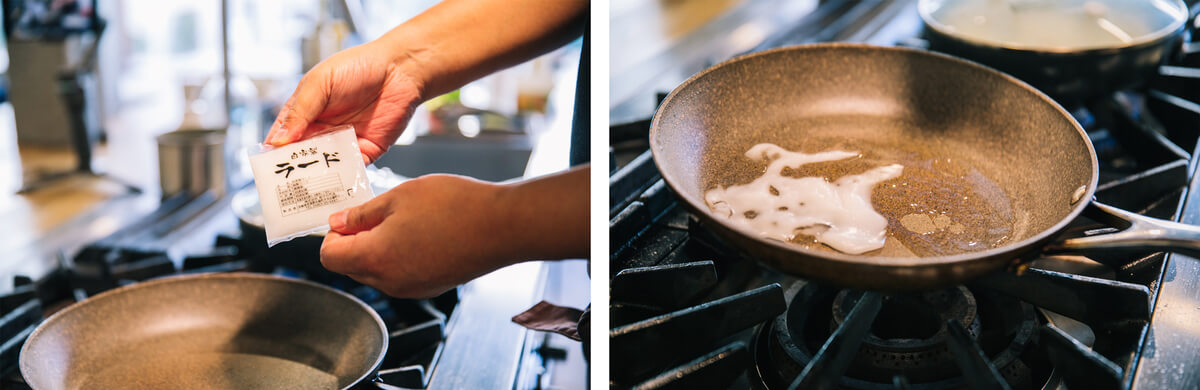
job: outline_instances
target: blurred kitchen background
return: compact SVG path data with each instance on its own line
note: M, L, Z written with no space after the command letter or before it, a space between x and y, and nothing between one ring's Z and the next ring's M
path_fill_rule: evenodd
M34 322L68 305L112 288L167 274L212 271L254 271L306 278L338 287L383 308L408 306L322 269L317 258L321 237L308 237L266 249L246 152L255 150L304 72L333 53L374 39L437 2L433 1L347 0L3 0L3 36L0 40L0 217L7 231L0 239L0 296L5 318L36 289L41 309L27 315ZM575 86L582 39L526 63L492 75L423 104L396 145L367 171L377 194L409 178L430 173L456 173L494 182L536 176L567 169ZM516 388L583 388L587 372L580 343L552 333L528 332L508 320L540 300L578 308L588 305L587 261L524 263L495 272L438 298L444 312L434 324L442 333L426 341L421 353L397 349L399 368L384 367L388 384L405 387L460 388L452 383L510 383ZM0 388L23 382L14 374L17 349L27 332L10 334L6 325L0 355ZM456 370L490 356L497 356L491 369ZM403 321L387 325L399 335L409 331ZM484 333L493 335L484 343L470 338ZM434 371L439 361L450 368Z

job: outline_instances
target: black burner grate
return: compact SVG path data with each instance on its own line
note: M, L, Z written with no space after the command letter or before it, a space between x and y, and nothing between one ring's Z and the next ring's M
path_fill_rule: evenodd
M707 388L805 388L824 387L875 388L1031 388L1054 387L1129 389L1146 340L1164 269L1166 254L1113 251L1054 256L976 280L961 288L992 304L1002 300L1020 320L997 321L998 314L980 309L980 330L959 321L937 318L937 333L946 339L934 356L953 356L955 375L933 381L914 372L880 370L864 376L862 351L874 357L903 358L894 349L883 353L869 343L898 317L888 306L903 298L868 292L841 292L859 297L838 310L843 319L832 322L831 306L839 291L761 270L735 250L725 246L677 204L646 151L649 120L615 126L610 134L615 160L624 162L610 176L610 224L613 372L613 387L676 388L683 383L704 383ZM1178 54L1141 89L1120 92L1071 110L1095 146L1102 167L1096 196L1099 201L1152 217L1177 220L1190 179L1197 168L1193 156L1200 134L1200 47L1192 31ZM758 321L753 332L727 331L718 337L702 332L725 320L706 316L689 325L684 314L706 309L703 302L759 291L775 282L787 288L788 313L760 322L767 310L759 306L753 314L737 312L741 319ZM756 50L844 35L842 29L869 24L882 2L827 2L790 33L766 40ZM780 348L777 337L798 308L817 306L825 318L814 323L821 336L798 341L799 349ZM1066 234L1084 236L1114 231L1121 223L1100 216L1073 222ZM634 330L657 327L681 333L666 339L630 336ZM903 44L920 47L921 40L902 36ZM670 353L644 353L661 348Z
M300 266L304 269L290 268L286 261L261 250L261 243L219 235L208 253L186 256L178 268L165 251L146 249L145 240L131 240L127 238L154 234L164 223L175 227L188 218L179 216L179 212L192 213L214 204L212 199L184 200L169 199L157 210L142 221L85 247L69 261L61 256L58 269L35 281L26 277L16 277L14 290L0 298L0 341L0 388L28 389L18 370L18 355L25 340L45 317L70 304L86 300L90 296L121 286L157 277L181 274L215 272L261 272L310 280L350 293L376 310L389 329L389 346L377 379L359 384L358 388L426 388L440 356L448 330L447 325L459 301L458 289L428 300L396 299L341 275L324 270L317 265ZM204 207L187 206L201 201Z

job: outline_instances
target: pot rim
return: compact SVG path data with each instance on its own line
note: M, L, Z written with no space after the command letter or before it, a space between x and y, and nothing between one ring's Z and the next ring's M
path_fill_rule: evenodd
M182 129L161 134L155 138L160 146L182 146L193 145L201 142L205 145L211 146L223 144L225 140L226 130L222 129Z
M1152 0L1153 4L1168 5L1175 9L1168 10L1158 6L1175 18L1171 23L1150 33L1138 36L1129 42L1116 45L1064 47L1053 47L1024 44L1003 43L966 35L956 31L950 26L939 20L932 14L941 8L946 2L956 0L918 0L918 12L925 26L935 32L970 44L988 48L1044 54L1081 54L1114 52L1141 46L1153 46L1182 34L1187 23L1190 18L1190 12L1183 0ZM969 1L983 1L981 0L965 0Z

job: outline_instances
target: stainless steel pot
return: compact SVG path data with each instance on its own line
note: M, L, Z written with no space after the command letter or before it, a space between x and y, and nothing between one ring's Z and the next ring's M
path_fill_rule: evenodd
M193 196L212 190L217 195L223 195L226 191L224 146L226 137L225 130L203 129L199 130L178 130L157 136L158 148L160 185L164 199L184 192Z
M931 49L975 61L1008 73L1032 85L1064 105L1085 103L1090 99L1142 84L1179 46L1188 16L1187 6L1180 0L919 0L919 13L926 27L925 34ZM993 20L1023 12L1036 12L1039 7L1055 7L1092 8L1091 16L1080 16L1094 18L1099 25L1117 17L1131 19L1129 12L1105 18L1101 12L1112 14L1131 9L1146 13L1144 33L1121 37L1121 43L1056 45L1048 43L1054 37L1028 38L1017 41L999 36L1004 30L998 27L990 30L969 31L963 24L978 23L1000 23ZM1045 28L1045 35L1084 34L1064 27ZM974 6L971 18L963 17L954 7ZM1011 15L991 15L987 13L1003 13L1012 8ZM1012 25L1012 29L1026 28L1030 26Z

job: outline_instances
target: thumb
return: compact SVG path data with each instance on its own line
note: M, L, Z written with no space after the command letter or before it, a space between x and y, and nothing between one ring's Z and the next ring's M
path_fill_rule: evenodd
M376 197L359 206L346 209L330 215L328 222L332 230L341 234L353 234L368 230L376 226L380 223L390 214L390 210L384 197Z
M296 141L302 138L312 122L323 112L329 100L329 93L326 80L322 80L323 76L316 76L312 77L306 77L300 82L292 96L288 100L274 122L264 142L276 146L282 146Z
M365 249L371 247L359 242L364 236L348 235L343 235L331 230L326 235L320 249L320 259L323 266L331 271L349 275L369 276L374 274L365 265L362 260Z

